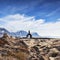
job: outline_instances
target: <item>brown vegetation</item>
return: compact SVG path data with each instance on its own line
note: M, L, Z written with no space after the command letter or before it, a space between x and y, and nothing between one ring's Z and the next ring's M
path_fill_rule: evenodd
M60 39L42 39L44 38L40 39L41 38L37 39L37 38L34 39L30 38L32 39L26 38L21 38L23 39L17 38L13 38L12 36L12 38L9 36L5 34L3 35L6 35L1 38L0 39L0 60L60 60Z

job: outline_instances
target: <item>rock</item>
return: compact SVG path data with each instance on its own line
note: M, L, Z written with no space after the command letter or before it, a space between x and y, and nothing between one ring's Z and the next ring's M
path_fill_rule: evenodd
M54 57L49 57L50 60L55 60Z

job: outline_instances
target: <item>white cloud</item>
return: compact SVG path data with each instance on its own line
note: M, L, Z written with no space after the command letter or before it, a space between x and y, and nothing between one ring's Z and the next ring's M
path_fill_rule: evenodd
M57 20L57 22L52 22L46 23L44 19L42 19L36 20L34 16L30 17L31 16L26 16L23 14L24 15L18 14L14 14L16 15L9 15L2 18L0 18L0 27L4 27L10 31L14 31L15 33L15 31L24 30L26 31L31 30L31 32L36 32L42 36L49 36L53 37L56 36L56 37L60 37L60 20ZM2 24L3 21L4 24ZM1 23L1 21L2 21L2 22Z

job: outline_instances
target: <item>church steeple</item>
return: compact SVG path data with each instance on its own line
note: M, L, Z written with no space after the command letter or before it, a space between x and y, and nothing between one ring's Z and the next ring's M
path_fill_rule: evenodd
M32 38L32 36L30 32L30 30L29 30L27 35L25 36L28 38Z

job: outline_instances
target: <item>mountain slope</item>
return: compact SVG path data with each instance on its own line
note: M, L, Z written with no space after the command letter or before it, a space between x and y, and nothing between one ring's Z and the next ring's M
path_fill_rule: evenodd
M31 36L35 37L39 37L38 33L35 32L31 34L33 35Z

